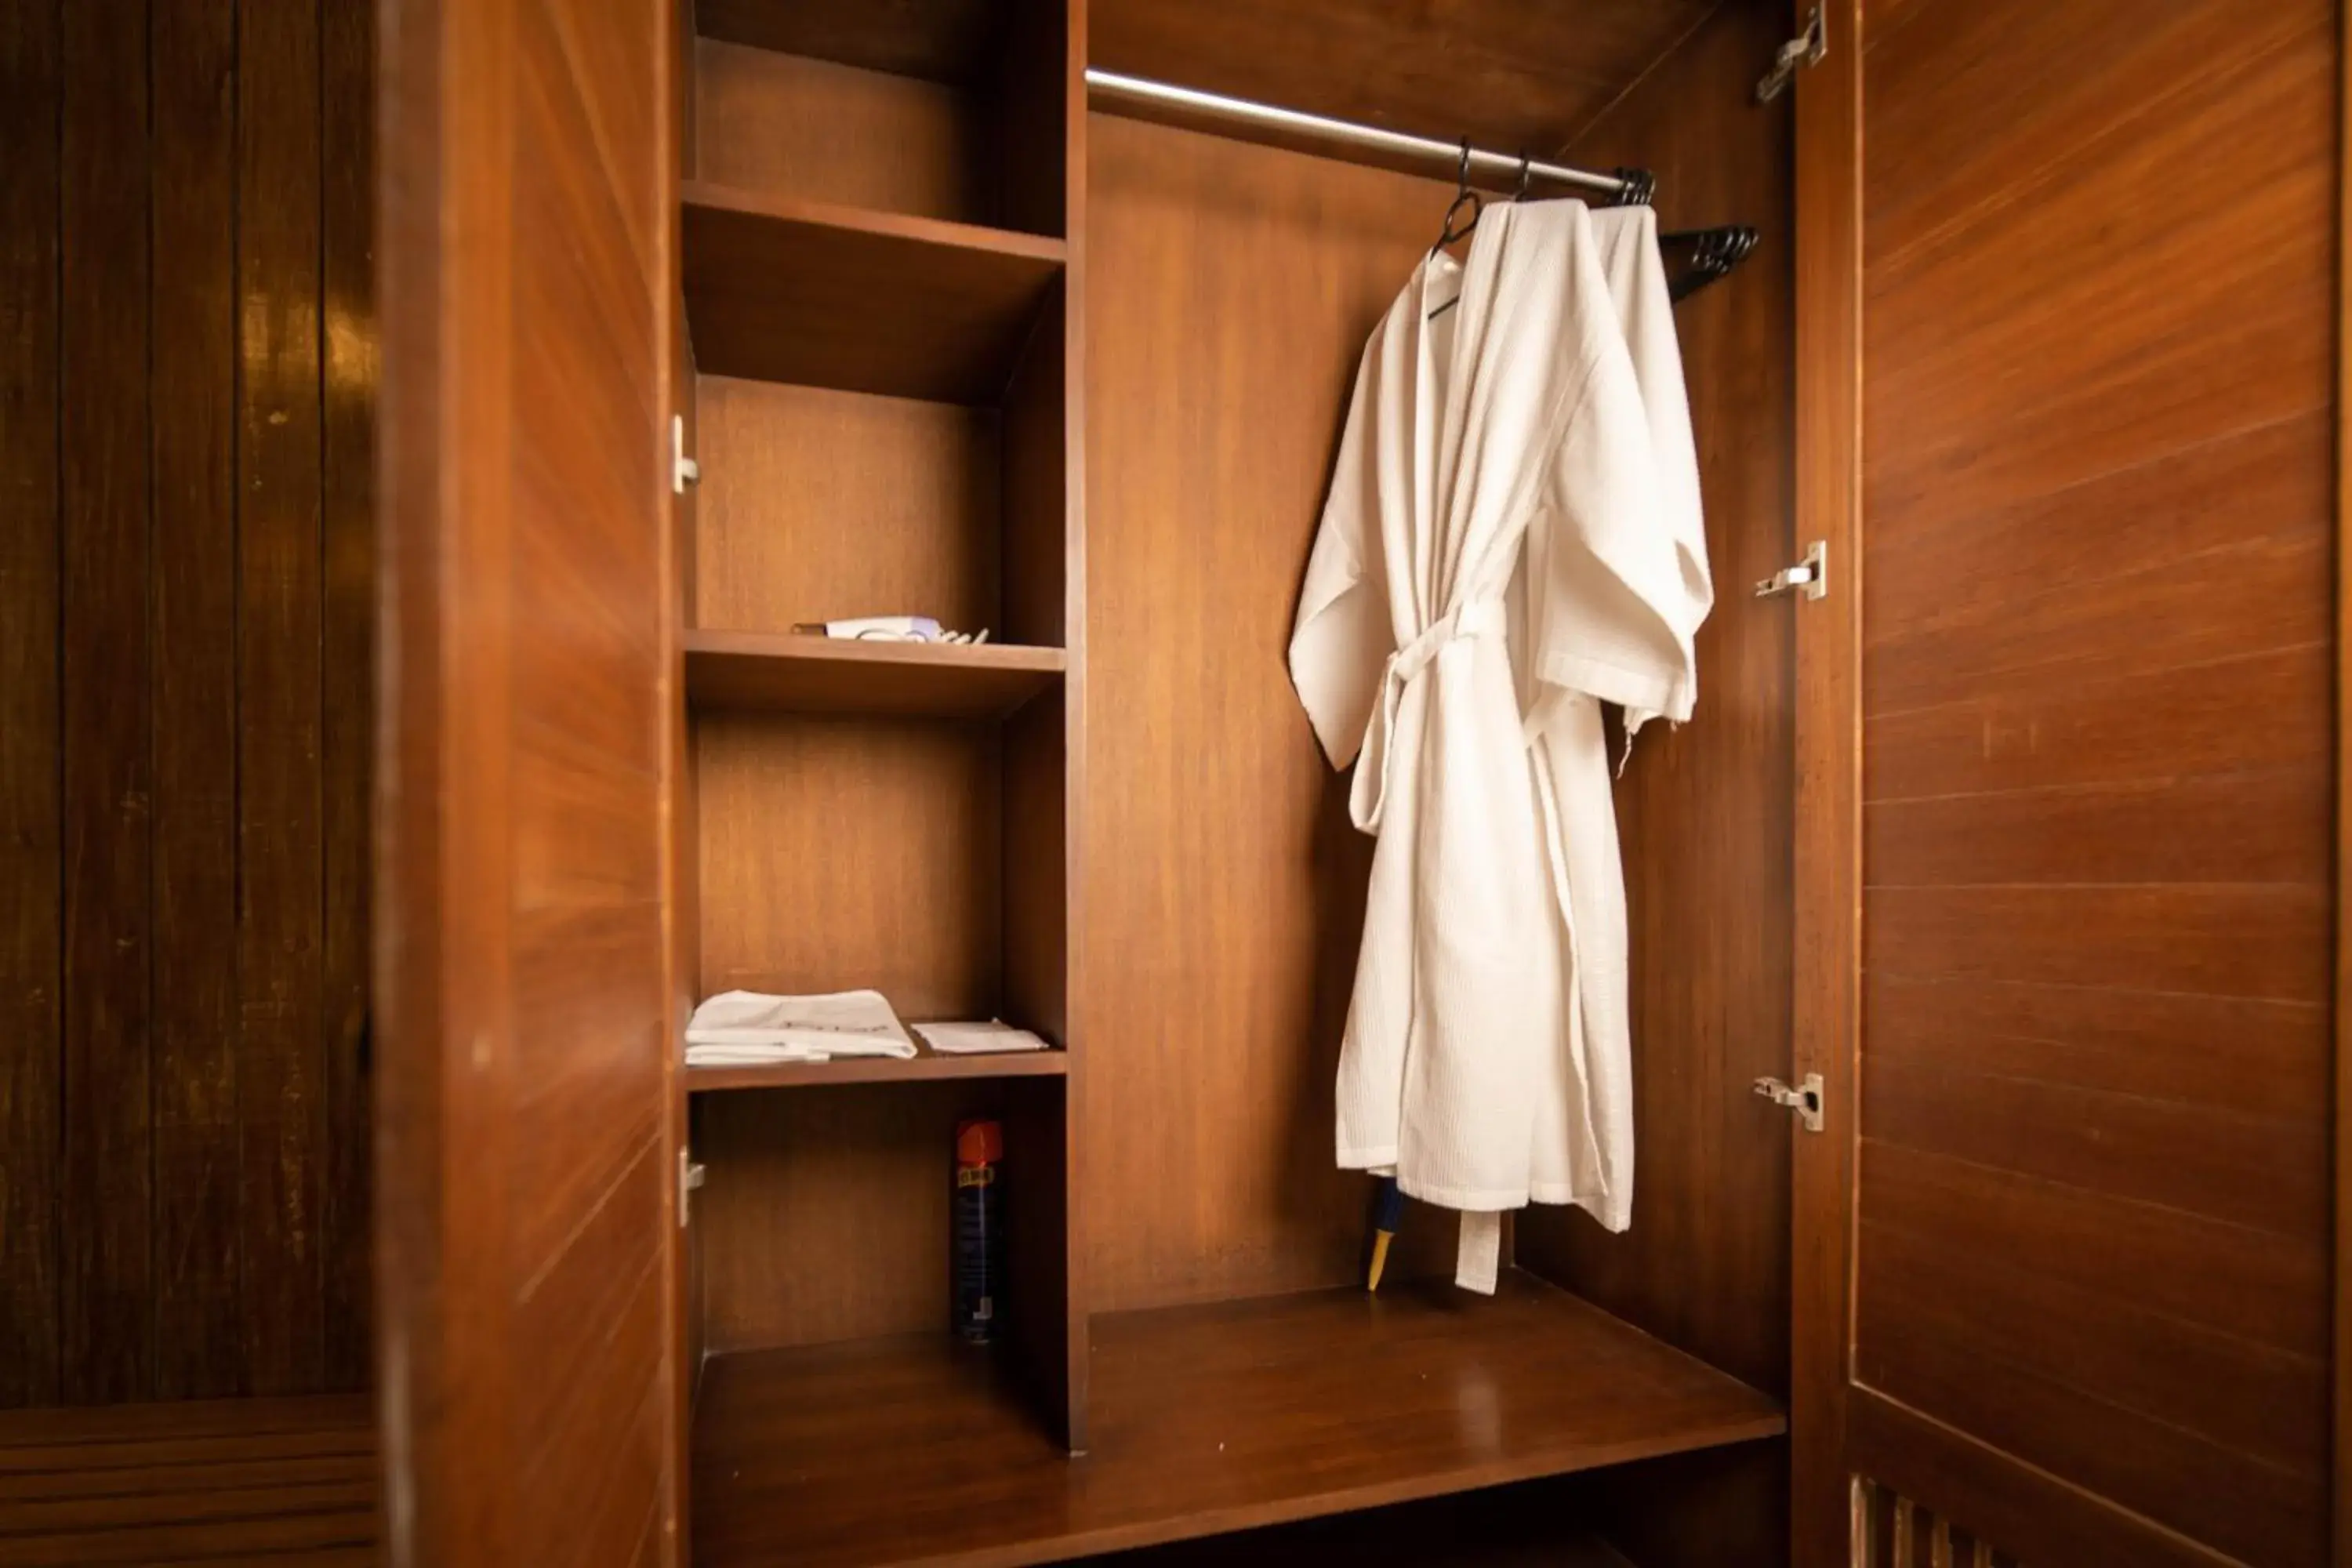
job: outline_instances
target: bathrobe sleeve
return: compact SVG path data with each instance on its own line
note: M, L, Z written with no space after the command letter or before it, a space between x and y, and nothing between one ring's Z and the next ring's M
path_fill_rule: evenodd
M1676 346L1654 237L1640 246L1647 263L1611 280L1604 253L1591 258L1601 289L1588 294L1607 315L1573 337L1579 355L1552 437L1528 537L1528 623L1539 689L1583 693L1623 707L1629 733L1652 716L1687 721L1696 699L1695 634L1711 602L1695 464ZM1639 366L1628 322L1638 319L1648 376ZM1542 729L1548 702L1539 695L1530 731ZM1635 290L1631 315L1620 293L1628 285Z
M1306 572L1287 658L1294 685L1331 765L1343 770L1356 759L1396 640L1390 608L1379 505L1382 457L1379 414L1385 331L1376 331L1368 344L1360 369L1329 489Z

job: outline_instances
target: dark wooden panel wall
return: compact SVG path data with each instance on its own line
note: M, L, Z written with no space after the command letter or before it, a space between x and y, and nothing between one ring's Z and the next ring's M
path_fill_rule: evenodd
M2002 1461L1881 1477L2032 1561L2186 1561L2179 1536L2247 1564L2317 1564L2326 1555L2335 321L2337 8L2325 0L2277 4L1882 0L1865 10L1863 1104L1854 1370L1881 1433L1907 1407L1965 1433ZM1992 1475L2074 1487L2063 1510L2004 1508Z
M367 1377L369 1107L358 1054L367 999L373 609L373 6L354 0L25 0L0 16L0 1405L71 1404L358 1387Z

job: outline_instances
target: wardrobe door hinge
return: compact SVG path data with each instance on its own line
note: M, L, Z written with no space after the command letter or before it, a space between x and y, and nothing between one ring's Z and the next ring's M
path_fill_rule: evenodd
M688 1225L691 1194L704 1185L706 1178L706 1166L691 1162L688 1150L682 1147L677 1152L677 1212L679 1227L684 1228Z
M1806 599L1820 599L1827 594L1826 547L1824 541L1811 542L1799 563L1783 569L1770 577L1759 581L1753 590L1755 596L1764 599L1800 590Z
M683 416L674 415L672 422L672 486L674 494L684 494L689 486L698 483L700 473L698 462L686 452Z
M1820 1132L1823 1128L1824 1104L1823 1079L1820 1073L1805 1075L1798 1087L1793 1088L1774 1078L1759 1078L1752 1084L1755 1094L1796 1113L1806 1131Z
M1799 68L1817 64L1827 53L1826 24L1822 9L1816 5L1809 10L1802 33L1782 45L1769 71L1759 81L1755 93L1758 103L1770 102L1788 88Z

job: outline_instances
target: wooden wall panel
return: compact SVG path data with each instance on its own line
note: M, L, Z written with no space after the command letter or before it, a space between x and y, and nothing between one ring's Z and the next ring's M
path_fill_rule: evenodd
M320 193L318 16L293 6L247 5L238 14L238 180L247 194L237 216L240 365L237 459L243 505L238 541L238 791L240 1065L242 1313L253 1391L280 1394L316 1385L324 1370L318 1205L323 1153L323 1053L320 1048L323 908L321 715Z
M1087 338L1087 772L1083 837L1086 1226L1090 1298L1097 1311L1336 1285L1356 1277L1367 1182L1332 1168L1333 1077L1358 944L1372 842L1348 821L1345 779L1324 760L1286 679L1285 658L1297 594L1363 340L1435 235L1449 186L1099 114L1091 118L1085 326ZM1407 1220L1406 1243L1450 1259L1451 1219L1418 1210Z
M977 224L990 223L993 207L985 106L969 91L929 81L704 37L696 51L697 178L779 195Z
M1002 838L1000 743L989 728L933 721L820 721L712 714L696 722L695 769L699 793L700 995L734 988L788 994L874 987L907 1019L986 1017L1002 1006ZM835 852L843 843L861 846L856 857Z
M324 1047L325 1161L319 1218L323 1283L323 1384L331 1389L364 1386L373 1363L373 1101L363 1054L371 1033L372 888L376 607L374 434L378 350L374 331L374 19L364 5L330 3L321 12L322 278L321 310L322 826L325 864L320 1040Z
M62 510L61 689L65 888L64 960L61 1331L65 1399L79 1404L136 1398L152 1384L152 1196L148 1127L152 1063L152 957L149 561L150 409L147 378L150 130L147 94L124 89L147 76L147 18L136 6L65 7L60 384Z
M9 325L0 335L0 511L19 522L0 531L0 616L13 631L0 641L0 1143L10 1154L0 1169L0 1405L48 1405L60 1396L59 1245L62 900L59 673L60 484L58 377L61 42L58 5L16 4L0 12L0 142L15 152L0 163L0 319Z
M238 967L238 613L236 123L236 7L230 0L154 9L152 100L156 121L152 226L158 254L173 259L155 270L151 374L155 418L152 742L155 753L153 992L159 1001L153 1089L155 1394L165 1398L235 1394L246 1363L239 1246Z
M364 5L117 0L100 5L12 5L0 25L8 132L0 464L11 520L0 568L9 636L0 656L0 1405L39 1405L359 1387L369 1361L368 1109L358 1049L365 1013L373 613L373 16Z
M891 614L925 614L961 631L996 626L1001 605L999 418L991 410L707 375L698 382L698 414L703 479L698 496L696 625L713 629L787 631L797 623Z
M710 1173L697 1201L703 1254L707 1346L714 1353L946 1329L949 1310L950 1229L955 1124L967 1117L1004 1115L1007 1091L1044 1087L978 1080L730 1092L699 1097L696 1152ZM1007 1141L1007 1189L1016 1158L1027 1171L1031 1157Z
M2326 1547L2332 641L2336 14L2324 0L2245 10L2213 0L2150 11L2112 0L2059 7L1909 0L1866 16L1864 1026L1855 1373L1872 1412L1904 1405L1945 1426L1885 1415L1859 1426L1854 1468L1877 1475L1869 1442L1902 1431L1908 1494L1958 1518L2039 1496L2043 1539L2272 1565L2319 1563Z

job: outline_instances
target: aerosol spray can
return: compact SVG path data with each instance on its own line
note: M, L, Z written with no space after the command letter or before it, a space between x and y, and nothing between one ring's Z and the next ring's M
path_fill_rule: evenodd
M967 1342L984 1343L992 1341L1003 1313L1003 1196L1000 1177L1003 1145L1002 1125L995 1121L976 1120L961 1122L957 1128L955 1177L952 1207L952 1318L956 1334Z

